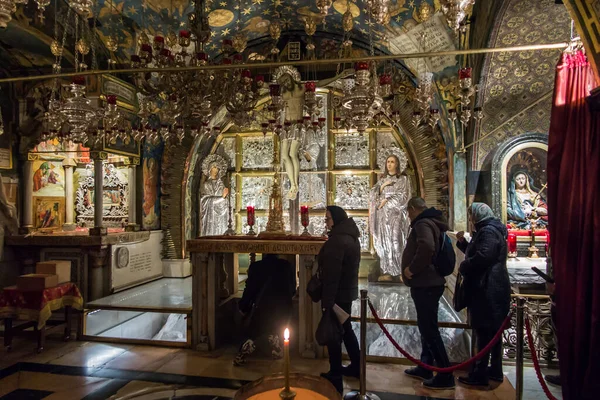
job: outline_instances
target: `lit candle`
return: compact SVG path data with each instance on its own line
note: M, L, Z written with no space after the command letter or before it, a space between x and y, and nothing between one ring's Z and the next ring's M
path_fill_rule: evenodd
M289 336L290 336L288 327L286 328L284 332L284 364L285 386L285 392L290 393L289 374L290 361L289 350Z

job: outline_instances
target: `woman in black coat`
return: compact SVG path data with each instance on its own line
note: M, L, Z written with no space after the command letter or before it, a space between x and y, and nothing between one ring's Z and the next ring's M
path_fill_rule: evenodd
M342 208L335 206L328 206L326 213L326 223L329 230L329 238L323 246L318 256L318 264L321 269L322 292L321 303L323 311L333 308L335 303L350 315L352 303L358 296L358 276L361 253L359 238L360 233L353 219L348 217L346 213ZM342 342L333 342L327 344L329 356L330 371L321 375L329 380L341 394L343 389L343 375L359 377L360 354L358 341L354 332L349 318L343 325L344 333L342 338L351 362L348 367L342 367Z
M510 297L511 291L508 273L506 266L507 252L506 240L507 236L507 230L504 224L496 218L489 206L483 203L473 203L468 212L469 218L475 227L475 232L470 243L465 240L463 231L457 234L458 241L457 247L465 253L465 260L461 263L459 271L464 277L468 308L471 324L475 332L478 352L488 344L500 328L510 309ZM488 353L475 363L468 377L459 379L460 383L476 386L487 386L490 379L495 381L502 382L504 377L502 370L502 340L499 340Z

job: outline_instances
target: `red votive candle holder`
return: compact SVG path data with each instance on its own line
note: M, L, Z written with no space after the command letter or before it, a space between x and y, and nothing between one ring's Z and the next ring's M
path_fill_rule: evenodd
M355 63L355 69L356 71L363 70L368 70L369 68L369 63L366 61L360 61Z
M112 105L116 105L117 100L117 96L115 95L106 95L107 103Z
M472 74L472 68L468 67L467 68L463 68L459 69L459 78L460 80L467 79L471 78Z
M232 59L230 58L225 58L222 60L222 64L227 65L233 64L232 63Z
M516 253L517 251L517 238L516 234L512 233L509 233L508 236L507 242L508 252L511 253Z
M190 38L191 34L190 35L190 31L186 30L180 30L179 32L179 36L183 38Z
M247 206L247 223L250 227L254 226L255 222L255 208L252 206Z
M196 53L196 59L202 61L207 61L208 57L206 53L204 52L200 52Z
M380 77L380 85L385 85L390 84L392 83L392 79L391 75L387 74L382 74Z
M85 77L83 76L74 76L72 80L72 83L78 85L85 85Z
M302 206L301 207L301 220L302 226L307 227L309 224L309 210L308 206L304 205Z
M251 76L251 71L247 69L241 72L241 76L244 78L251 78L252 74Z
M312 81L307 81L309 82L305 82L305 91L308 92L315 92L316 88L316 82Z
M264 76L262 75L256 75L254 79L255 79L255 82L264 82Z
M148 44L142 44L141 47L141 51L151 53L152 51L152 47Z

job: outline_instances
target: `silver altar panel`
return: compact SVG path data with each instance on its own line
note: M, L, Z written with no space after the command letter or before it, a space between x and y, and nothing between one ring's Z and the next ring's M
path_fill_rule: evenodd
M327 230L324 216L315 216L309 215L309 222L308 231L314 236L322 236L327 234Z
M368 204L370 185L369 175L344 175L335 175L335 204L347 210L368 210Z
M334 136L335 146L335 167L356 168L369 167L369 146L368 137L360 134L337 134Z
M164 278L142 285L87 303L88 308L117 307L121 307L147 309L159 309L161 308L174 309L185 311L191 310L192 306L192 277L182 279L178 278Z
M326 199L326 173L319 174L311 173L305 173L301 172L299 179L299 197L301 205L305 205L312 209L325 209L327 204Z
M256 210L268 210L269 206L269 197L270 197L273 180L273 176L254 177L256 176L244 176L242 179L242 188L241 209L244 209L250 205L254 206Z
M273 153L273 142L271 137L248 137L243 138L242 147L242 169L267 169L272 167Z
M404 285L376 284L367 284L365 280L360 280L359 285L360 289L367 289L369 297L377 311L380 318L416 321L416 311L410 293L410 288ZM440 330L451 361L456 362L464 361L469 358L471 337L470 332L462 329L446 328ZM383 333L377 324L369 323L367 329L367 354L372 355L392 357L402 357ZM421 350L420 336L416 326L402 325L386 325L386 327L398 343L412 355L419 358ZM449 322L466 323L465 315L455 312L443 296L439 305L438 318L440 322ZM360 317L360 300L356 300L352 307L352 316ZM353 327L358 336L359 333L359 323L353 323ZM370 311L367 317L372 317Z

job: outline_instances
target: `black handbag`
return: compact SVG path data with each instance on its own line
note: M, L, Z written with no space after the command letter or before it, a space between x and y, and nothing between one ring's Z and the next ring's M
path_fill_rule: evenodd
M310 297L313 302L317 302L321 301L322 295L323 284L320 278L320 267L318 267L317 273L312 276L307 285L307 290L306 288L307 293Z
M318 344L322 346L333 343L341 343L344 332L344 330L337 317L332 309L326 309L323 313L315 334L315 338Z
M468 291L466 286L466 282L462 274L458 272L456 279L455 287L454 291L453 300L453 306L455 311L459 312L465 308L469 306Z

